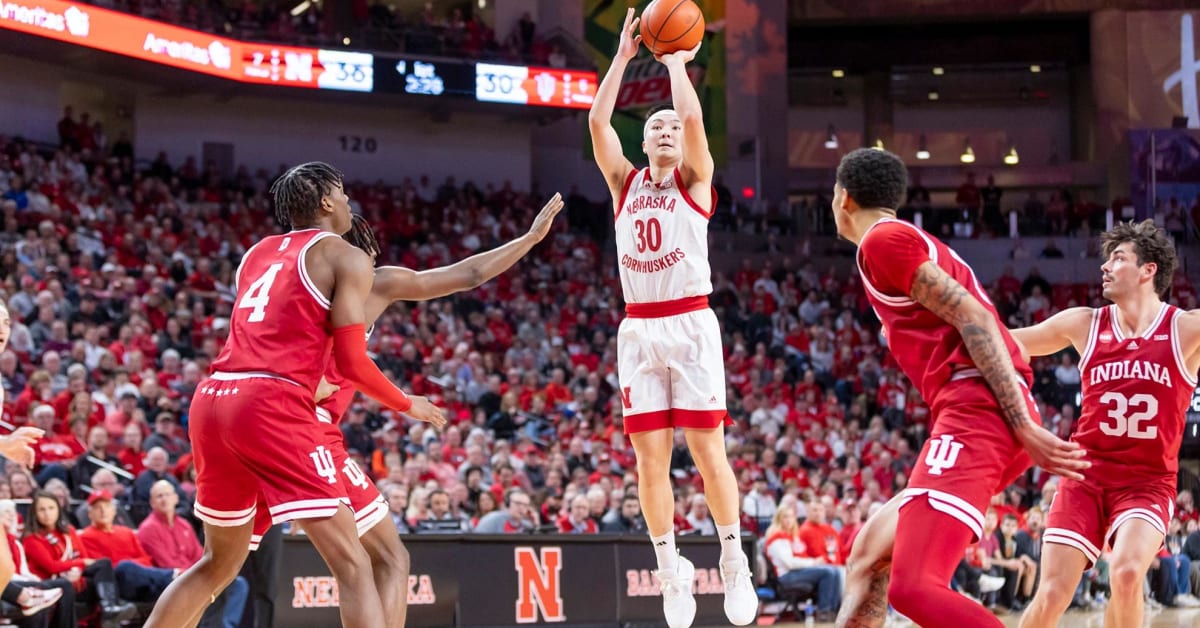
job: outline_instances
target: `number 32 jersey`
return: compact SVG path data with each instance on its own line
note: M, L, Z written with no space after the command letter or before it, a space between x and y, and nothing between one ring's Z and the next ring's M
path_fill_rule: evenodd
M712 213L701 210L682 185L678 168L663 181L656 183L651 178L649 168L632 171L627 177L615 215L615 231L619 262L619 269L624 298L627 303L653 303L706 295L712 292L711 273L708 258L708 224ZM716 195L713 189L711 206L715 208Z
M1127 338L1115 320L1117 308L1113 305L1094 310L1087 343L1080 364L1082 383L1082 415L1072 439L1084 447L1094 467L1084 472L1088 480L1107 486L1160 480L1169 475L1173 484L1178 467L1178 455L1185 425L1186 410L1197 384L1196 374L1188 373L1178 341L1177 321L1183 310L1163 303L1157 317L1146 332L1135 338Z
M330 354L332 336L329 320L330 301L314 285L305 267L305 255L316 242L327 237L339 237L334 233L317 229L306 229L264 238L247 251L235 275L237 295L230 321L230 334L222 350L212 365L212 372L270 374L293 381L314 391L326 369Z

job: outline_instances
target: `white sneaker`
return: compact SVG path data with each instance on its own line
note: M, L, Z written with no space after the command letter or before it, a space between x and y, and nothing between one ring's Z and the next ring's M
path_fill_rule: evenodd
M725 590L724 609L727 618L733 625L742 626L752 623L758 616L759 601L752 581L751 574L746 557L742 555L735 561L721 565L721 575Z
M654 572L660 583L660 590L662 594L664 615L669 628L689 628L692 624L696 611L696 603L693 593L693 585L695 570L694 565L687 559L680 554L674 573L667 573L661 570Z
M996 591L1003 587L1005 580L1003 577L993 576L986 574L982 574L979 578L980 592L984 594Z
M1187 607L1189 608L1200 607L1200 600L1189 594L1176 595L1174 602L1177 607Z

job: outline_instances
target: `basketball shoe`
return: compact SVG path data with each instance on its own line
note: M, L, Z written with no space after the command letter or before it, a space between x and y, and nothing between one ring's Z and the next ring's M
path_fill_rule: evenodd
M663 602L664 615L669 628L689 628L692 624L696 611L696 602L692 591L695 572L694 564L681 555L678 557L674 573L668 573L662 570L656 571L655 574L659 581Z
M746 557L740 553L736 560L721 564L721 575L725 588L724 611L729 621L736 626L742 626L750 624L757 618L759 602Z

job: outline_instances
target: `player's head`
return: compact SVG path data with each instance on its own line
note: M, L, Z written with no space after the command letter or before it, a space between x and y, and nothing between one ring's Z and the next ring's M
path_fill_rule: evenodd
M872 148L860 148L852 151L843 157L837 169L834 188L833 210L839 233L845 236L844 229L849 226L849 217L858 210L876 210L894 214L901 203L907 188L908 179L906 167L898 156L890 152Z
M1152 289L1160 298L1166 295L1178 262L1174 246L1163 230L1155 226L1152 220L1148 219L1140 222L1120 222L1101 236L1102 250L1105 261L1102 267L1102 296L1111 300L1135 294L1141 290Z
M350 213L349 200L343 188L343 174L324 162L309 162L291 168L278 178L270 189L275 205L276 217L281 224L296 229L316 226L323 218L330 218L330 228L339 234L344 233L350 228Z
M658 108L649 114L644 125L642 147L644 152L650 159L651 163L662 166L669 165L679 162L682 158L683 129L681 120L675 110L670 108Z
M361 216L357 214L353 214L351 218L351 228L342 236L346 241L356 247L364 251L374 262L380 252L380 247L375 234L369 223Z

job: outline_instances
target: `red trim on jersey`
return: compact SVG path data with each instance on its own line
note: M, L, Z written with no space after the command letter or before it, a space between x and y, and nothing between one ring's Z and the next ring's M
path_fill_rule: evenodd
M626 434L630 434L648 431L668 428L672 427L670 409L623 416L624 430Z
M703 429L710 429L724 425L732 425L733 421L726 409L712 410L699 410L671 409L672 424L676 427Z
M662 318L706 309L710 306L707 295L687 297L670 301L641 303L626 303L626 313L629 318Z
M614 220L619 217L625 203L628 192L634 179L642 171L638 169L634 169L627 175L625 183L623 185L616 211L614 216Z
M686 203L706 219L710 219L715 208L717 195L715 187L710 186L712 197L712 210L708 211L703 210L692 198L683 184L678 168L675 168L673 175L675 178L676 186Z

